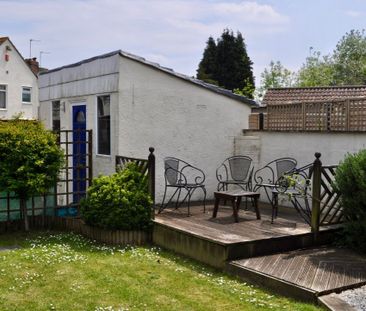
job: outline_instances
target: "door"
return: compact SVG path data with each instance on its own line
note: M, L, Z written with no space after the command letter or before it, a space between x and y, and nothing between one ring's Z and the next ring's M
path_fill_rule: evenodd
M86 104L78 104L72 106L73 130L73 154L72 158L73 164L73 202L78 203L81 198L85 197L86 189L86 123Z

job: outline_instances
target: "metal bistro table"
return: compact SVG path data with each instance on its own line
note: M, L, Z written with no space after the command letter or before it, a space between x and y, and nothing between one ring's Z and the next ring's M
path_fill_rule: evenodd
M235 190L231 191L220 191L214 192L215 200L215 204L213 214L213 218L216 218L219 206L220 200L222 199L231 201L233 209L233 215L236 223L237 222L239 221L238 217L238 213L240 206L241 201L243 197L252 199L257 219L261 219L260 212L258 206L258 199L260 195L259 193L254 192L250 192L242 190Z

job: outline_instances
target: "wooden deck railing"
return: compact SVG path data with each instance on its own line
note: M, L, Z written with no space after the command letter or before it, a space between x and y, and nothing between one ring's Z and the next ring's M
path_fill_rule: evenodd
M121 156L117 155L116 158L116 170L123 166L127 163L131 162L136 163L139 169L142 174L147 175L148 181L148 190L150 195L151 195L153 202L153 206L155 206L155 161L154 148L150 146L149 151L149 155L147 159L143 159ZM154 210L152 210L152 218L154 214Z
M341 223L344 219L343 211L341 205L339 204L340 194L335 191L333 187L333 183L337 166L335 165L323 166L320 159L321 155L320 153L315 153L316 158L313 165L312 172L312 220L311 224L313 233L317 234L321 225L323 226Z

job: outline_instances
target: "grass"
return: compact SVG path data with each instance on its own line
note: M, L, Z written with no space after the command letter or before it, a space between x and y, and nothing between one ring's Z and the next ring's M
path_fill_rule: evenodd
M132 247L122 248L99 245L78 235L61 233L42 233L0 235L0 247L18 245L19 249L0 251L0 310L93 310L97 311L112 310L256 310L321 310L314 305L299 303L276 295L235 279L195 262L155 247Z

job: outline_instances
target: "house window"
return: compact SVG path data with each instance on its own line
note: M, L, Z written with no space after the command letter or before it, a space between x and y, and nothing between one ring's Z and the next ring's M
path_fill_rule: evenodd
M53 101L52 104L52 128L55 132L56 131L60 130L60 101Z
M6 85L0 85L0 109L6 109L6 92L7 90Z
M111 135L110 130L111 126L110 113L110 96L109 95L105 96L98 96L97 99L97 153L103 155L111 155Z
M29 87L22 87L22 102L25 103L31 103L31 88Z

